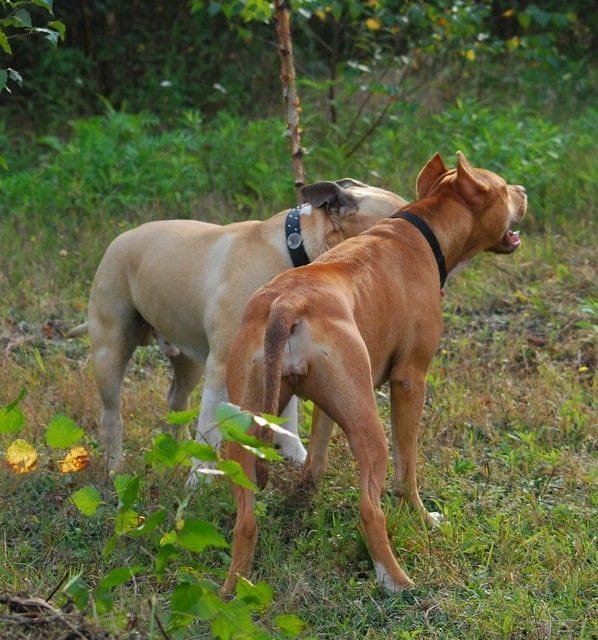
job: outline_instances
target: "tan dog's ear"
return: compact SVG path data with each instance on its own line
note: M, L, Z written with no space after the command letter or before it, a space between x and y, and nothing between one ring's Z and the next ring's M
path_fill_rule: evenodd
M439 153L436 153L427 163L420 172L417 178L416 187L417 199L423 199L427 194L430 189L439 177L448 171Z
M464 199L469 202L479 202L480 198L483 198L489 190L489 185L485 180L474 175L474 170L469 163L463 153L457 151L457 177L455 182L455 186L457 190Z
M324 181L301 187L301 193L305 203L309 203L312 207L317 208L324 207L329 213L341 215L348 215L356 213L359 208L357 201L348 189L344 188L335 182Z

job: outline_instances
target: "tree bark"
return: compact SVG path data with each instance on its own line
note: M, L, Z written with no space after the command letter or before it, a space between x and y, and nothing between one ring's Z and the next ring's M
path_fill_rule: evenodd
M305 183L305 176L303 164L304 151L301 145L301 130L299 123L301 108L296 86L296 80L290 26L290 20L288 4L288 0L274 0L275 17L281 68L281 79L283 90L284 103L287 121L287 133L292 159L294 186L297 194L298 202L302 201L300 189Z

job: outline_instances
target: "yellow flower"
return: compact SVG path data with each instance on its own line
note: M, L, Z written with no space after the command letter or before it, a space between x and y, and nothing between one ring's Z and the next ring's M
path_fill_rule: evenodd
M473 49L469 49L466 53L465 56L469 61L473 61L476 59L476 55L474 50Z
M366 20L366 25L368 29L375 31L380 29L381 27L381 23L379 19L377 18L370 18Z

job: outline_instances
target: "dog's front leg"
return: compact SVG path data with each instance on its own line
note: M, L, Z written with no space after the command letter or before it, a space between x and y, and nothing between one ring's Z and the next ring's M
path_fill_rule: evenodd
M215 450L219 450L222 440L222 436L216 421L216 409L219 403L228 401L228 394L224 377L212 368L208 358L201 401L201 409L198 418L196 437L197 442L210 444ZM196 486L201 475L195 471L200 466L209 468L210 464L192 458L192 469L186 483L187 487L192 488ZM211 476L207 475L204 479L209 480Z
M390 382L391 394L391 423L393 450L395 492L400 497L408 501L412 507L418 511L428 524L437 525L442 516L436 512L428 513L421 500L417 486L416 469L417 443L421 414L426 390L425 373L419 372L411 372L398 376Z
M293 395L291 399L280 416L286 418L286 422L282 426L289 431L292 435L275 434L274 439L275 444L279 446L285 458L298 465L302 465L306 461L307 453L300 440L298 434L298 398Z

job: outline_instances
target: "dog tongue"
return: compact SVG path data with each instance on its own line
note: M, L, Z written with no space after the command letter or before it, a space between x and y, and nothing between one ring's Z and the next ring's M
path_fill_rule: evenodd
M519 231L514 231L508 230L505 236L506 243L510 246L518 246L521 242L519 235Z

